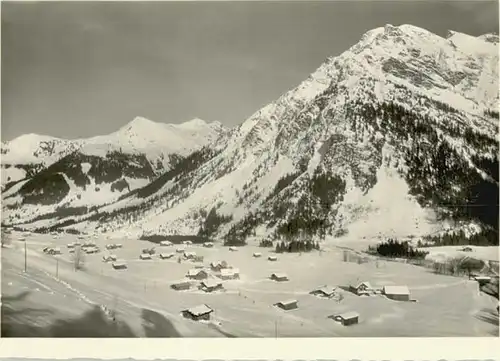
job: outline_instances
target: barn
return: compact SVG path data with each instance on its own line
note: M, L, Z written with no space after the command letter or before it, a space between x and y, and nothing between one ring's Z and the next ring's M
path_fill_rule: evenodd
M288 300L282 301L281 301L273 305L280 308L284 310L290 310L298 308L298 301L293 299Z
M271 280L273 280L279 282L287 281L289 280L287 275L283 273L274 273L270 276Z
M387 298L399 301L409 301L410 299L410 292L407 286L396 286L393 285L389 286L384 286L383 290L383 294L386 295Z
M188 309L182 311L183 316L192 320L197 321L204 320L208 321L210 318L211 313L215 311L205 304L203 304L198 306Z
M225 280L234 279L239 279L239 269L235 268L224 268L220 270L220 274L219 276L220 278Z
M359 323L359 314L356 312L351 312L346 312L341 314L329 316L329 318L341 323L342 325L347 326Z
M325 286L320 287L311 291L310 294L315 296L327 298L331 298L335 295L336 287L332 286L329 286L325 285Z
M208 273L205 271L201 269L192 269L190 270L189 270L186 276L191 279L201 280L203 279L207 279L208 277Z
M221 282L219 282L212 280L205 280L200 283L200 289L206 292L212 292L223 289L223 286Z
M175 283L171 284L171 288L178 291L182 290L186 290L190 289L191 285L191 283L187 280L182 280L184 281L179 281Z

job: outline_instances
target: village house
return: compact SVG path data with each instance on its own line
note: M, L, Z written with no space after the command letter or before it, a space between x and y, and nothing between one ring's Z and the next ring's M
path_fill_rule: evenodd
M276 303L274 306L278 307L284 310L290 310L298 308L298 301L296 300L290 299L292 300L287 300Z
M215 245L211 242L206 242L202 245L205 247L210 248L214 246Z
M289 280L287 275L283 273L273 273L270 278L275 281L280 282L287 281Z
M374 293L374 289L370 283L368 282L362 282L356 285L350 285L349 287L350 291L358 295L369 295Z
M205 271L201 269L193 269L189 270L186 276L191 279L201 280L204 279L208 278L208 273Z
M176 249L176 253L184 253L185 251L184 247L180 247Z
M467 246L461 249L463 250L461 251L466 252L472 252L473 250L471 247Z
M138 257L142 260L151 260L152 258L150 254L146 253L143 253Z
M268 256L268 260L271 261L277 261L277 257L275 256Z
M233 251L238 251L238 248L233 246L228 248L230 249L228 250L235 252Z
M166 241L161 241L160 244L160 246L171 246L173 245L172 242L168 241L164 240Z
M195 255L191 260L194 262L202 262L204 261L204 257L203 256Z
M126 269L127 267L126 263L123 261L117 261L112 263L112 267L115 269Z
M187 280L184 280L176 282L172 284L171 283L171 288L178 291L182 290L186 290L190 289L191 285L191 283Z
M182 315L186 318L196 321L204 320L208 321L210 318L210 314L215 311L205 304L188 309L182 311Z
M327 286L325 285L310 292L310 294L315 296L327 298L331 298L335 295L336 287L332 286Z
M329 316L329 318L341 323L343 326L347 326L351 325L356 324L359 322L359 314L356 312L351 312L346 312L341 314Z
M235 268L224 268L220 270L220 275L218 276L222 279L226 280L235 279L239 279L239 269Z
M255 252L254 254L253 252L253 257L258 258L262 256L263 255L259 252Z
M410 299L410 292L407 286L397 286L391 285L389 286L384 286L383 289L383 293L387 298L399 301L409 301Z
M169 259L174 257L174 253L160 253L159 256L162 259Z
M213 271L220 271L220 270L228 267L228 265L226 261L213 261L215 262L211 262L210 266Z
M212 280L205 280L200 283L200 290L202 290L206 292L212 292L223 289L223 286L221 282L219 282Z
M184 241L183 244L186 245L192 245L192 241L187 240L189 241Z

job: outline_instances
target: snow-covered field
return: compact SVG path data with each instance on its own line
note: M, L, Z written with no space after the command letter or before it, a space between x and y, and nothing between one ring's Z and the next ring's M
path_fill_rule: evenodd
M466 256L486 261L499 261L499 248L495 246L488 247L472 246L465 246L450 246L428 247L420 248L418 249L429 253L425 258L435 261L443 261L449 259L457 258ZM463 251L464 247L469 247L473 250L467 253Z
M498 323L484 321L496 310L497 300L480 292L476 282L461 278L435 274L424 268L395 262L375 261L362 264L342 262L342 250L332 245L319 252L296 254L279 254L276 262L267 261L267 257L273 250L249 245L233 251L219 245L209 249L194 244L185 248L205 257L203 264L208 268L211 261L223 260L240 270L240 280L223 281L224 291L211 294L197 290L175 291L170 288L171 282L182 279L195 264L188 261L177 262L178 254L171 260L159 260L158 253L175 252L176 247L163 247L135 239L110 240L103 238L94 239L103 251L97 254L85 255L85 271L74 271L71 257L65 245L77 240L77 236L65 235L55 238L49 235L31 235L26 237L28 270L24 273L24 242L18 240L19 234L13 234L11 247L2 249L2 297L11 297L28 290L28 296L21 301L11 301L13 307L21 305L27 309L50 309L33 317L27 311L17 314L18 322L42 324L62 318L75 318L97 303L117 311L117 320L125 322L136 336L151 336L151 329L174 329L176 334L186 337L223 337L229 335L240 337L342 337L441 336L498 336ZM393 301L381 296L360 297L343 290L338 291L345 297L340 301L317 298L308 293L321 285L347 286L358 281L368 281L377 288L386 285L407 285L415 302L403 302ZM214 309L210 323L195 322L181 317L181 310L205 303ZM123 243L123 248L112 251L118 258L127 261L127 270L114 270L110 264L102 262L105 244L115 242ZM360 315L360 323L346 328L326 317L346 311L357 311ZM272 305L288 299L298 299L298 309L286 311L277 308ZM141 249L156 246L157 253L152 260L139 260ZM268 279L273 272L285 272L291 280L279 283ZM42 249L46 246L59 246L63 253L59 256L44 255ZM262 252L262 258L252 258L253 252ZM158 315L154 320L146 319L148 314ZM216 278L215 273L209 270L210 278Z

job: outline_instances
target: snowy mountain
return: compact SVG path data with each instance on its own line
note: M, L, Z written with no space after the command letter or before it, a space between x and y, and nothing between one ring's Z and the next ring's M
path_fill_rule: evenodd
M254 114L217 143L216 148L203 148L184 158L150 184L124 195L117 201L101 207L95 212L68 217L40 219L30 225L34 228L68 227L81 231L106 231L140 234L194 234L240 242L252 236L269 235L291 237L302 234L323 238L348 237L354 239L382 236L408 237L432 234L457 223L492 225L498 221L498 139L498 36L492 34L476 37L451 31L446 39L411 25L393 26L388 25L367 32L358 43L337 57L330 58L303 82Z
M43 136L31 135L22 136L2 145L2 173L7 183L3 195L3 205L10 209L6 212L21 221L20 213L32 214L25 208L31 206L32 210L51 213L55 208L77 207L80 211L116 200L122 194L147 184L153 179L172 166L175 162L206 145L210 144L225 133L225 128L218 122L208 123L197 118L181 124L162 124L138 117L117 131L108 135L85 139L65 140ZM31 174L20 172L26 169L32 170ZM18 169L18 174L8 171ZM47 209L37 208L46 205Z

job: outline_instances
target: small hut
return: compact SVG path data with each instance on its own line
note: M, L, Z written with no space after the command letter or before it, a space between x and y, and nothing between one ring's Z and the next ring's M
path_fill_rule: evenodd
M204 304L188 309L182 311L182 315L186 318L196 321L204 320L208 321L210 318L211 313L215 311L205 304Z
M356 312L351 312L346 312L341 314L329 316L329 318L341 323L342 325L347 326L359 323L359 314Z
M102 259L103 259L103 262L107 262L116 261L117 259L116 255L111 254L109 255L104 255Z
M283 273L273 273L270 277L270 279L278 282L282 282L287 281L289 280L287 275Z
M226 280L235 279L239 279L239 269L235 268L224 268L220 270L220 275L218 276L222 279Z
M138 257L142 260L151 260L152 258L150 254L148 253L143 253Z
M185 259L187 259L191 260L195 258L196 257L196 253L194 252L189 252L185 251L183 255Z
M278 307L284 310L290 310L298 308L298 301L293 299L289 300L288 300L277 302L279 303L274 304L274 306Z
M268 256L268 260L271 261L277 261L277 256Z
M336 287L332 286L326 286L327 285L317 288L310 292L310 294L316 296L326 298L331 298L335 295Z
M115 269L125 269L127 268L127 264L123 261L117 261L112 263L112 267Z
M223 286L221 282L219 282L212 280L205 280L200 283L200 289L206 292L212 292L223 289Z
M208 273L202 269L192 269L190 270L189 270L186 276L191 279L201 280L209 278L208 277Z
M220 270L228 267L228 265L226 261L213 261L215 262L211 262L210 266L213 271L220 271Z
M172 284L171 285L170 287L175 290L179 291L183 290L187 290L191 288L191 283L187 280L181 280L183 281L179 281Z
M350 285L349 287L350 291L358 295L369 295L374 293L375 292L373 287L372 286L369 282L362 282L356 285Z
M262 253L258 252L254 252L256 253L253 253L253 257L256 258L258 258L262 256Z
M399 301L409 301L410 299L410 292L407 286L396 286L392 285L390 286L384 286L383 289L383 293L387 298Z

